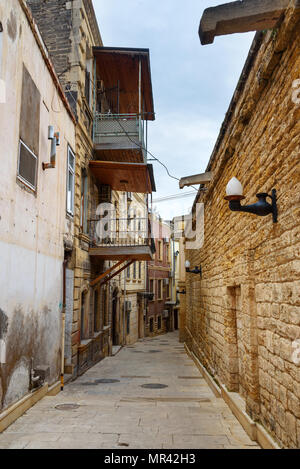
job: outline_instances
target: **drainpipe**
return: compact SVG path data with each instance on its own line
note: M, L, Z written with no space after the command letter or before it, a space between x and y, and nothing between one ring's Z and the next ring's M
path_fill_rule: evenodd
M64 389L64 358L65 338L65 321L66 301L66 271L67 261L68 260L64 259L63 266L63 294L62 315L62 337L61 358L61 376L60 374L61 380L61 391L65 390Z

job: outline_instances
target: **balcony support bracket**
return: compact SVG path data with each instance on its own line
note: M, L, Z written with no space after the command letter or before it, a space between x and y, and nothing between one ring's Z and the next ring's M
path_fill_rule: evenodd
M90 282L90 285L93 287L99 283L100 281L106 277L123 263L125 262L126 258L123 258L116 264L104 272L99 276L97 278Z

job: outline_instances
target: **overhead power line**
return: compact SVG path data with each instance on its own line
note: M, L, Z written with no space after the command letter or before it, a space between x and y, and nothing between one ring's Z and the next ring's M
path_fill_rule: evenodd
M181 194L176 194L159 198L155 199L153 199L153 203L157 203L166 201L171 200L183 198L194 196L195 196L195 192L193 191L194 192L189 192Z
M122 125L118 119L115 119L118 123L126 135L129 140L136 145L140 147L140 149L145 151L156 161L164 167L169 177L175 180L180 181L180 179L170 174L168 167L163 163L156 157L147 149L142 146L143 145L137 144L137 142L133 140L126 130ZM198 192L198 190L196 187L192 186L191 186L194 190Z

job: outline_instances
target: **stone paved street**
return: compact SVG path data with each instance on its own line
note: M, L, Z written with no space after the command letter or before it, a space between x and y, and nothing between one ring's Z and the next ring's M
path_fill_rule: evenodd
M124 347L116 356L107 358L95 366L77 380L67 385L64 391L55 397L45 397L0 435L0 448L48 448L52 449L67 448L145 449L226 448L259 448L256 444L250 440L223 400L215 397L191 359L187 355L175 332L152 339L145 339L132 346ZM60 410L55 407L61 404L78 404L78 408L71 410ZM143 388L142 385L153 383L168 386L160 389ZM114 379L119 381L113 383L96 383L100 379Z

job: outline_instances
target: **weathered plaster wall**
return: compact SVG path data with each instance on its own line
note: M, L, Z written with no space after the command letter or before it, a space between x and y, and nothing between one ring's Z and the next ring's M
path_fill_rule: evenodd
M192 266L202 265L203 277L186 275L187 294L186 299L187 316L185 330L187 343L202 362L229 390L239 392L246 400L247 413L262 423L273 436L285 447L300 447L300 368L293 358L293 342L300 338L300 233L299 229L300 205L300 165L299 161L300 139L299 106L292 101L293 81L300 77L300 20L289 11L280 29L265 34L260 49L250 69L242 91L236 95L236 105L209 167L215 175L207 193L198 200L205 203L205 240L202 250L187 250L186 255ZM257 192L270 192L275 187L278 192L279 219L277 224L273 224L271 216L264 218L248 214L230 212L228 202L224 201L226 184L234 175L244 184L245 204L255 202Z
M60 369L62 288L62 266L64 255L64 235L70 235L66 231L66 177L67 145L75 146L75 128L72 120L57 93L57 86L52 79L26 17L17 0L0 3L0 15L3 26L3 55L1 75L6 83L6 102L0 105L1 176L0 195L0 307L1 311L0 330L6 353L2 355L0 370L0 409L7 406L28 392L31 359L35 365L44 364L50 366L50 384L58 380ZM38 169L37 174L37 191L33 192L17 180L17 174L23 63L29 72L41 95L40 113ZM61 136L61 145L57 149L56 168L42 171L42 162L50 162L50 143L47 137L48 125L53 125ZM72 222L68 228L72 230Z

